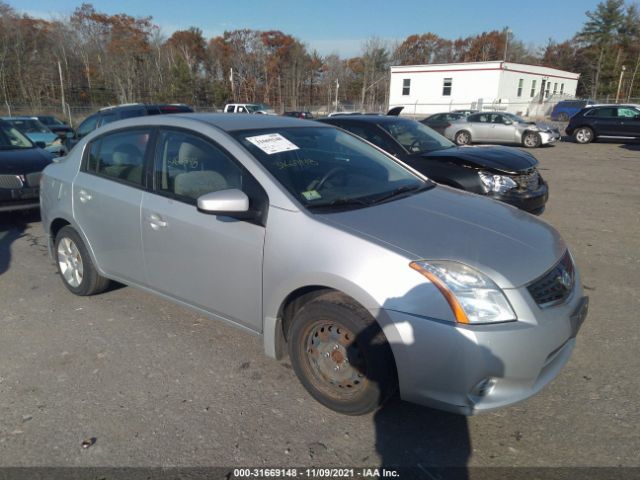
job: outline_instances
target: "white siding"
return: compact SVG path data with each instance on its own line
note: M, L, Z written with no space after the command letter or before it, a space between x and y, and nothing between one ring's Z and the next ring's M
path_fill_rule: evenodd
M554 83L557 83L556 92L559 97L561 86L564 82L563 97L574 96L577 85L578 74L545 67L499 62L477 62L473 63L401 66L391 67L389 107L404 106L403 115L411 115L422 116L429 113L472 108L497 109L528 114L530 110L537 110L537 105L533 105L541 88L543 79L547 79L551 82L550 93L553 93ZM443 96L443 83L445 78L452 78L451 96ZM403 82L406 78L410 80L410 95L403 95ZM536 80L536 97L530 98L532 80ZM519 79L524 79L521 96L517 95Z

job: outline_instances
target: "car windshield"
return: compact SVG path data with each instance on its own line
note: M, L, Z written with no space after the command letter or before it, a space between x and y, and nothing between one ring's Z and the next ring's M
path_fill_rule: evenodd
M65 125L63 122L56 118L52 116L42 116L37 118L45 125L63 126Z
M284 188L308 209L333 209L360 208L406 195L429 188L433 185L410 172L399 164L355 136L334 128L310 127L298 127L263 130L241 131L232 133L278 181Z
M385 130L410 153L415 154L425 153L454 147L455 146L451 141L422 124L416 121L404 119L399 119L392 122L384 122L379 125Z
M0 125L0 149L4 150L15 149L33 148L34 146L32 142L28 138L15 128L3 121Z
M38 120L33 119L12 119L7 121L24 133L51 133L51 131L43 124Z

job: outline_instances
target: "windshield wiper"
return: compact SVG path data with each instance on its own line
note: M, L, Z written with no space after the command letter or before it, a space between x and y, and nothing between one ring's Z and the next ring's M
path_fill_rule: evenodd
M307 206L308 209L326 208L347 206L363 206L367 207L371 205L371 203L366 201L359 198L347 198L341 197L328 202L310 205Z
M370 203L377 204L382 203L398 196L411 192L417 193L428 189L432 188L432 184L425 183L424 185L406 185L399 187L388 193L377 198Z

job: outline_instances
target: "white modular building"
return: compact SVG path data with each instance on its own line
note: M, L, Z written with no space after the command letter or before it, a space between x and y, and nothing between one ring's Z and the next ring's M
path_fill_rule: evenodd
M395 66L391 67L389 107L403 106L403 115L419 115L465 109L480 110L502 110L523 115L544 115L557 100L575 97L579 74L546 67L499 61L483 62Z

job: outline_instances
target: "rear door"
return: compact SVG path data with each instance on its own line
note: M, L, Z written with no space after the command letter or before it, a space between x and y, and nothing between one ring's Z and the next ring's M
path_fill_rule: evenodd
M143 194L141 226L145 265L149 287L159 292L219 317L258 331L262 330L262 262L265 228L259 223L201 213L196 206L197 197L218 190L235 188L243 190L250 197L252 206L258 204L266 210L268 201L265 193L253 178L235 159L216 143L191 131L164 129L159 132L155 150L153 190Z
M640 110L632 107L618 107L617 115L620 122L620 135L634 137L640 137Z
M87 239L95 255L99 267L109 276L135 283L144 283L144 266L141 247L140 216L140 207L145 186L144 164L151 133L150 129L142 128L111 132L97 138L87 145L81 170L76 177L73 184L73 205L74 217Z

